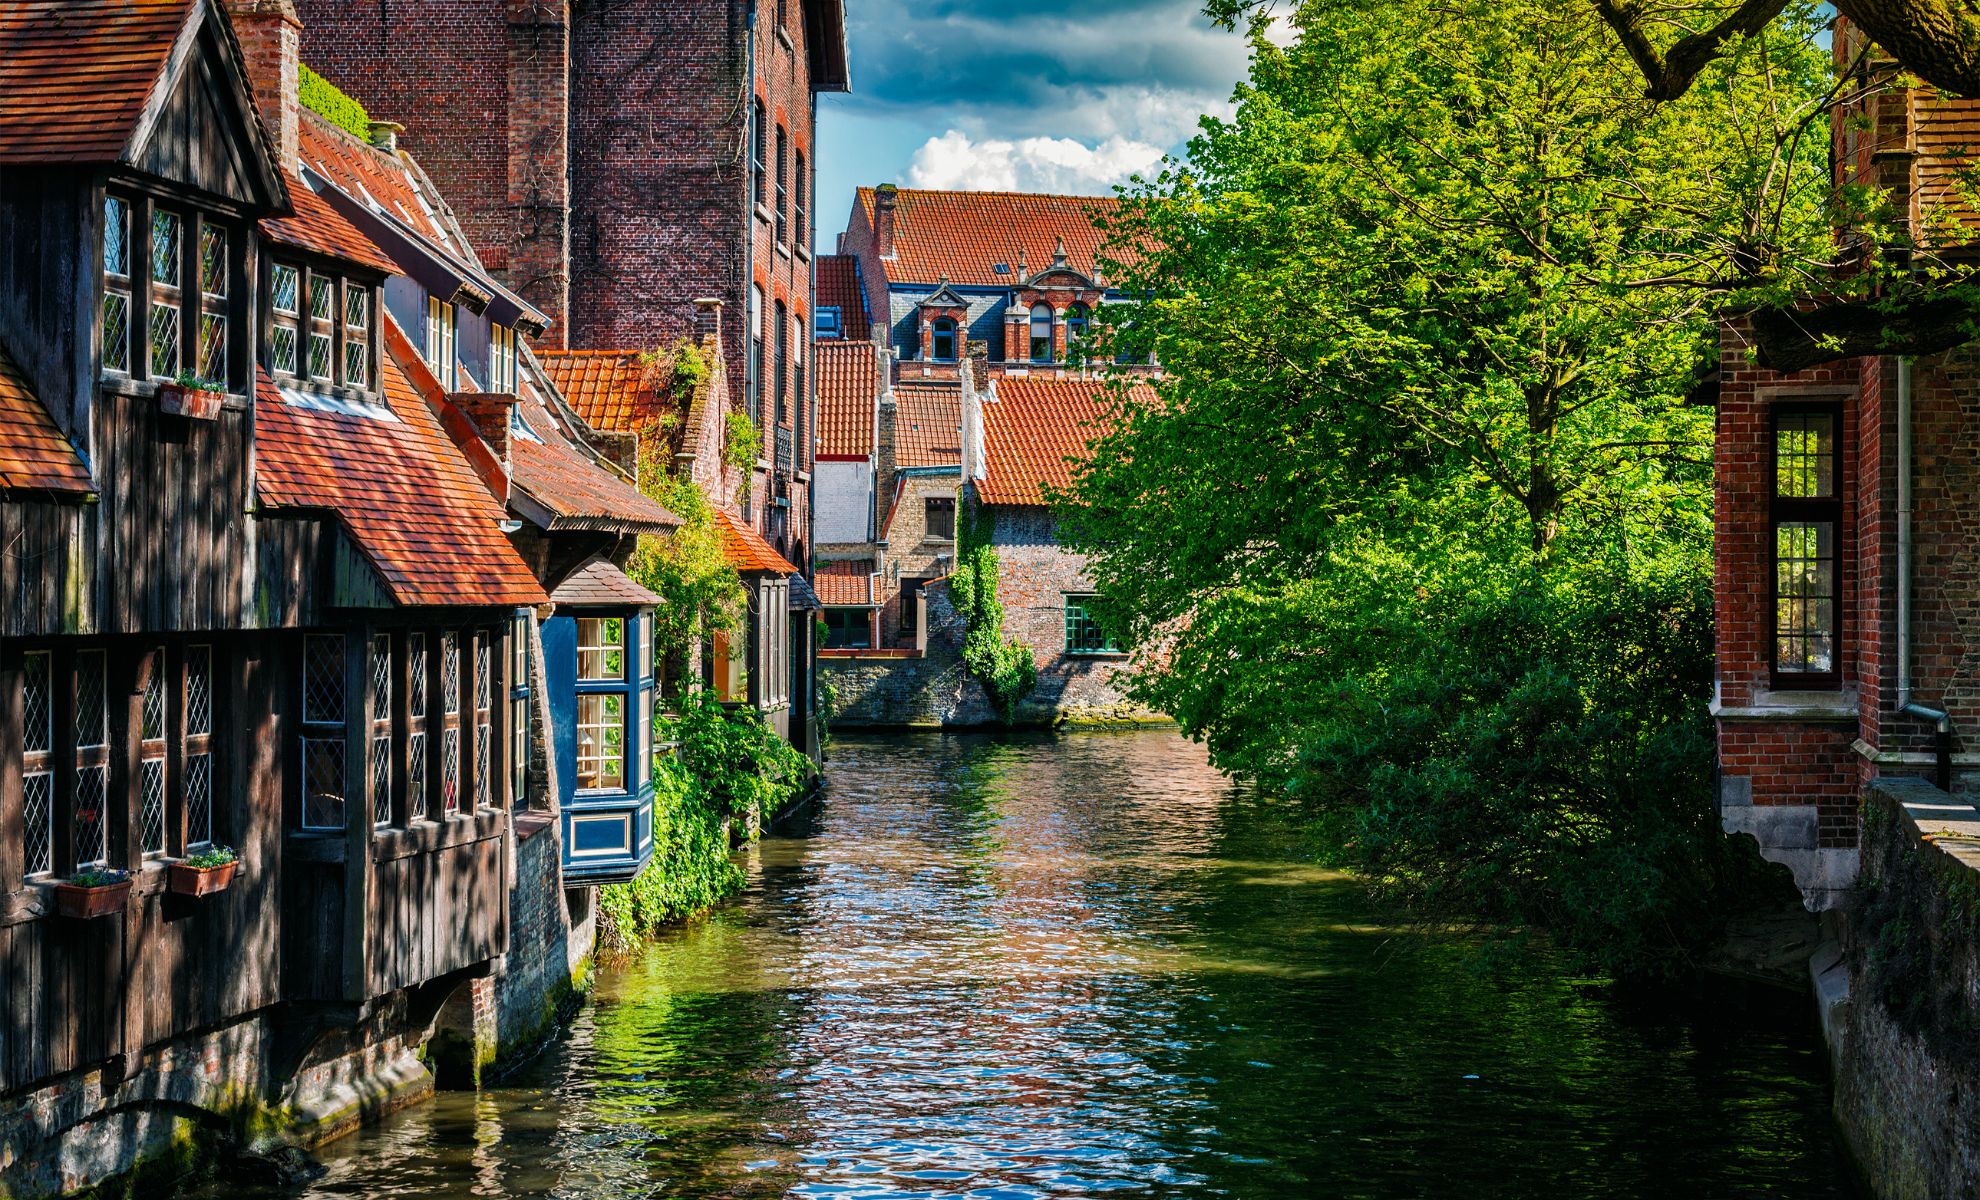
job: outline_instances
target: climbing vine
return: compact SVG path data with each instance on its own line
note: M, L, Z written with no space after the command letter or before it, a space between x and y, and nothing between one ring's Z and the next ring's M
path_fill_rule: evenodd
M967 505L959 516L956 568L950 579L950 592L966 626L962 655L965 668L982 685L1003 723L1014 723L1018 705L1032 690L1036 682L1036 665L1029 648L1006 638L1002 628L1003 608L995 590L1000 560L989 539L990 518L977 505Z

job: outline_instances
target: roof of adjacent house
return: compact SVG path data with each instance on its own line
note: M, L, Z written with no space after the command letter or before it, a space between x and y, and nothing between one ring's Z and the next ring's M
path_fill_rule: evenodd
M959 467L961 459L961 389L959 382L933 383L899 383L894 390L897 405L895 421L895 466L900 467Z
M441 202L436 194L425 193L404 156L389 154L356 138L306 107L299 112L298 153L302 162L341 188L354 193L393 216L414 231L455 253L473 254L459 234L440 218L434 207Z
M585 421L598 430L639 433L667 415L679 418L678 406L662 388L666 368L650 352L635 350L538 351L537 357L566 402Z
M795 575L801 573L791 564L754 529L726 510L716 509L713 516L722 537L724 556L738 572L764 572L782 575Z
M136 136L146 107L186 22L194 0L15 0L0 7L0 162L106 162L120 160Z
M271 506L331 510L375 571L393 600L402 605L523 605L548 600L531 571L499 527L507 514L440 425L435 409L446 402L437 382L387 313L384 324L383 405L364 408L280 388L265 372L259 376L257 399L257 483L261 500Z
M4 346L0 346L0 489L39 490L67 493L87 493L94 490L91 477L77 452L48 413Z
M955 285L1009 287L1017 284L1020 258L1029 272L1038 273L1052 264L1057 242L1063 238L1070 268L1092 277L1104 235L1093 223L1093 214L1113 211L1120 202L1114 198L1017 193L898 189L896 195L893 241L894 256L882 260L889 282L935 284L945 275ZM872 227L875 188L860 188L855 202L868 228ZM1002 275L995 270L1000 263L1007 269Z
M996 400L983 403L985 477L975 486L985 504L1042 505L1049 503L1045 490L1069 488L1073 481L1073 464L1086 456L1088 444L1108 425L1107 381L1100 379L1041 379L1006 377L996 381ZM1136 385L1131 396L1146 403L1155 395L1146 385Z
M840 311L842 335L847 341L868 342L871 337L871 325L865 293L861 284L857 257L851 254L819 255L814 264L816 303L819 307L834 306Z
M301 181L293 178L288 181L293 216L266 218L260 222L261 231L272 242L370 267L388 274L400 273L393 261L331 205Z
M551 591L551 599L561 606L617 606L652 607L662 603L661 598L629 577L618 567L603 557L594 556L576 569Z
M539 399L528 395L519 402L518 416L530 430L527 435L516 433L510 437L511 483L550 513L549 529L606 529L655 534L679 527L682 519L641 492L615 468L593 458L565 437L554 414Z
M824 605L836 607L870 607L874 606L873 585L873 562L861 560L841 560L819 564L813 581L815 590Z
M874 452L879 373L876 347L865 341L823 341L814 343L818 415L818 442L816 453L820 456L869 456Z

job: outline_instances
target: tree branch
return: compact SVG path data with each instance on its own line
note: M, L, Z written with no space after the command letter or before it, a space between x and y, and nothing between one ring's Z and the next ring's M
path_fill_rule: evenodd
M1733 36L1748 37L1758 33L1785 9L1788 0L1744 0L1736 9L1706 31L1685 35L1660 56L1639 24L1641 9L1633 4L1611 0L1594 0L1595 8L1614 31L1648 83L1647 97L1658 102L1681 97L1704 67L1718 56L1720 46Z
M1980 297L1963 288L1957 292L1942 291L1905 301L1868 301L1828 303L1811 309L1761 308L1749 312L1758 365L1780 373L1790 373L1844 358L1872 355L1926 355L1938 353L1980 338Z

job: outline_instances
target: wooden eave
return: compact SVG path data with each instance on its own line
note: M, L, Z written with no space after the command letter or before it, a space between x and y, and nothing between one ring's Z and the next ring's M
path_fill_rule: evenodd
M270 139L248 87L245 56L233 32L230 20L217 7L216 0L195 0L158 76L154 81L131 134L114 165L128 170L144 187L159 179L198 191L203 201L216 194L187 180L172 180L146 170L140 163L179 89L192 82L184 77L194 65L204 31L213 31L212 45L224 60L219 76L234 110L239 136L246 139L250 150L239 162L255 195L233 198L237 206L258 211L258 215L287 216L293 211L286 181Z

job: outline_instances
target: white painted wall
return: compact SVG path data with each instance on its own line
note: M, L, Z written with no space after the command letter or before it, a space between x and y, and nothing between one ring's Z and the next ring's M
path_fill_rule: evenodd
M873 504L873 476L869 459L854 462L816 461L814 468L814 544L870 542Z

